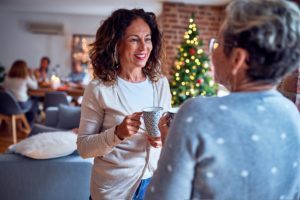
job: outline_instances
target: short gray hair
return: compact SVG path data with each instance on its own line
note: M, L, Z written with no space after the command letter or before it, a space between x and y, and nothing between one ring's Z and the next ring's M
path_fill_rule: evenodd
M224 45L224 52L228 57L231 53L233 47L239 47L244 49L249 53L249 57L247 63L249 67L247 73L248 77L253 81L261 81L271 83L277 83L283 76L299 67L300 61L300 12L299 8L296 4L286 0L234 0L226 7L226 16L223 28L224 43L230 45Z

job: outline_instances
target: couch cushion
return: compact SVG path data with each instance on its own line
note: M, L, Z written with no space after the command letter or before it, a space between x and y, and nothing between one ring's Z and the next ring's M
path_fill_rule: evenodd
M57 128L68 130L79 127L80 117L80 107L65 105L60 104L59 106L58 117L58 121Z
M72 153L76 150L76 143L77 135L71 131L61 131L57 132L53 132L41 133L30 137L25 139L18 143L10 146L9 149L11 152L18 153L31 158L38 159L47 159L60 157L68 155Z
M41 133L50 132L61 131L61 129L56 128L47 126L40 124L34 124L30 133L29 136L30 137L37 134Z
M0 199L3 200L80 200L89 199L90 194L89 192L92 163L93 163L93 159L84 159L77 155L71 154L71 155L54 159L38 160L15 154L0 154L0 172L1 176L0 181Z

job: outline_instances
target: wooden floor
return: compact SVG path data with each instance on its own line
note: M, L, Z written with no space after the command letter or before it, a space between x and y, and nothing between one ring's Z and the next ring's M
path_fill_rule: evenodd
M12 132L11 134L9 128L6 124L1 124L0 127L0 153L4 153L11 144L13 144ZM20 131L18 131L17 138L18 138L17 141L19 142L27 137L28 136L24 133Z

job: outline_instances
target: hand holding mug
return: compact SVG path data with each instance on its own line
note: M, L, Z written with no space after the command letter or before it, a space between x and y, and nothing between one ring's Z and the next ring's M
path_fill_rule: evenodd
M116 135L121 139L123 139L133 136L131 135L135 135L138 131L140 127L141 123L140 118L141 120L142 112L137 112L135 113L134 113L125 117L121 123L117 127Z
M148 142L149 140L150 145L156 148L159 148L163 146L162 144L162 140L161 137L153 137L147 134L146 135Z

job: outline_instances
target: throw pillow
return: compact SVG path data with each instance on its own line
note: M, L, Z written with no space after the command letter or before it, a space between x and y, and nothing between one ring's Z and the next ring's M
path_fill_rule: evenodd
M66 105L60 104L59 107L58 117L58 121L57 128L68 130L79 127L80 119L80 107Z
M18 153L31 158L38 159L47 159L60 157L68 155L73 153L77 149L76 143L77 135L71 131L63 131L65 132L59 131L61 132L53 132L41 133L30 137L25 139L18 143L10 146L9 149L11 152Z

